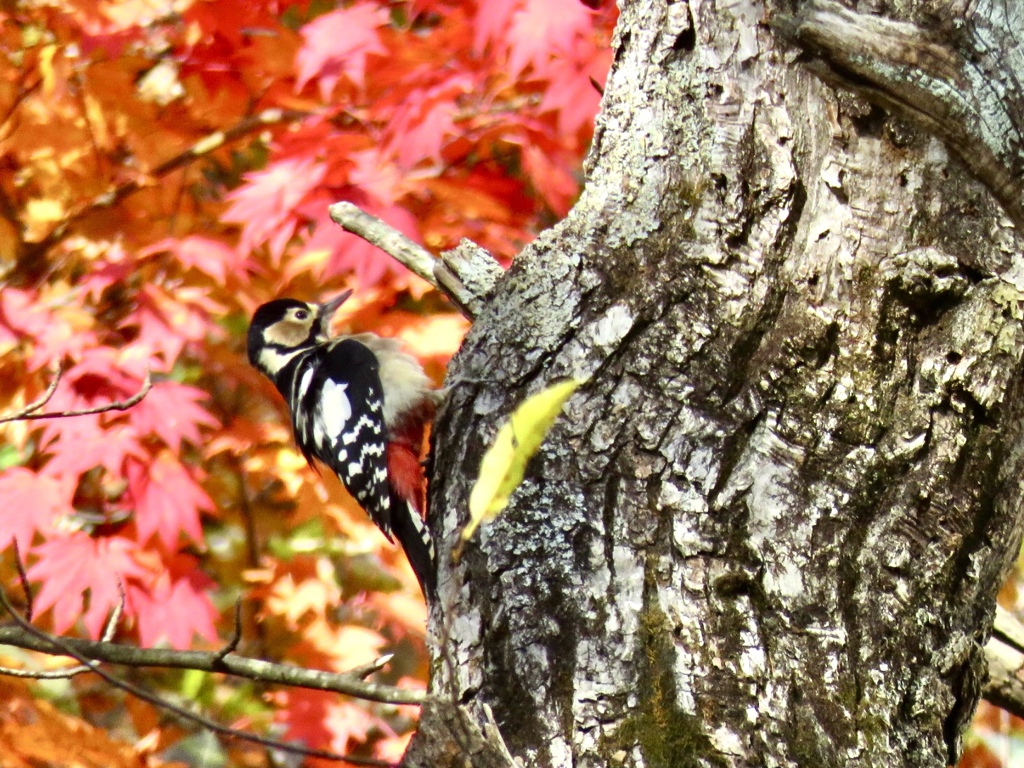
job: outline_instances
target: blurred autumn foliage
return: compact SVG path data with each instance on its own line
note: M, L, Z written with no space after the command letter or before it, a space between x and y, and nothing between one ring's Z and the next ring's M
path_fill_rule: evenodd
M24 603L13 545L17 541L32 586L35 623L44 630L95 637L126 592L116 640L177 648L219 648L232 633L233 603L244 601L242 652L326 670L346 670L388 651L397 656L378 679L413 687L425 681L424 606L408 566L330 476L318 477L293 449L283 402L246 363L242 341L249 315L258 304L282 294L313 300L356 286L339 326L401 337L438 381L466 326L429 288L376 250L328 221L328 204L352 201L437 252L468 236L506 261L542 228L564 216L578 191L579 173L608 66L615 7L568 0L277 2L270 0L56 0L46 3L3 3L0 63L0 416L25 408L61 376L51 399L37 413L93 408L135 396L151 371L153 387L132 409L48 420L13 419L0 426L0 584ZM0 679L0 763L6 765L266 764L267 750L169 724L160 712L87 676L43 684ZM146 684L227 724L338 752L397 760L415 723L416 708L372 704L308 690L271 689L201 673L160 672L145 676ZM0 648L0 665L35 668L56 663L51 658Z
M1015 768L1024 764L1024 720L983 700L975 713L970 730L965 734L964 749L958 768ZM1024 612L1024 591L1021 587L1024 582L1024 550L1022 550L1003 587L997 597L997 604L1019 618ZM1023 656L1010 652L1009 657L1018 659L1015 665L1005 654L1007 646L1002 646L1004 663L1012 670ZM989 646L999 646L998 642L990 640ZM1021 672L1019 668L1016 676L1021 677Z

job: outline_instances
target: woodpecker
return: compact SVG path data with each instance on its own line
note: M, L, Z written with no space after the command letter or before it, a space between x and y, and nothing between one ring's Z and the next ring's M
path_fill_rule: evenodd
M334 471L390 542L397 536L428 600L435 593L434 547L423 517L423 472L419 457L426 425L434 415L437 394L419 363L402 349L397 341L370 333L330 337L329 326L333 314L351 294L350 290L320 305L285 297L262 305L255 311L247 336L249 362L273 382L288 404L296 444L312 467L315 458Z

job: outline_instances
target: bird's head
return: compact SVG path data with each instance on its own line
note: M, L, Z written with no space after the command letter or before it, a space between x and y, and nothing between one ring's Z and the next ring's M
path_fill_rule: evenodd
M303 302L292 298L279 299L263 304L256 311L248 329L247 342L249 362L263 372L272 377L291 359L295 351L326 341L329 337L329 327L331 319L338 308L352 294L350 290L329 301L321 304Z

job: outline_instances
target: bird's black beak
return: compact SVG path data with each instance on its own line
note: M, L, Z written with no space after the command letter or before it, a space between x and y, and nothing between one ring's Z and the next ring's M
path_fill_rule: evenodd
M330 318L337 310L352 294L354 290L350 289L345 291L330 301L325 302L320 305L320 313L322 317Z
M319 305L319 309L318 316L322 332L326 334L328 332L331 319L337 310L352 294L354 290L348 289L333 299Z

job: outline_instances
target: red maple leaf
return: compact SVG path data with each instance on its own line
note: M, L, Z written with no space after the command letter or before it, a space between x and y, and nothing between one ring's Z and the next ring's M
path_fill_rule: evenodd
M572 54L577 38L588 33L592 27L593 13L578 0L524 0L523 7L513 14L512 22L505 38L508 42L509 56L508 68L511 75L517 78L530 64L538 77L549 78L549 63L554 55Z
M245 47L248 35L252 34L251 30L263 28L273 29L278 21L272 11L277 4L247 0L201 0L187 4L181 12L184 23L204 33L196 45L213 46L222 51L234 52ZM228 66L231 62L219 61L206 51L204 58L210 65Z
M568 136L575 134L583 126L591 124L598 109L601 95L594 86L594 82L601 83L605 81L611 61L610 51L602 51L597 54L582 39L577 42L575 55L559 53L554 56L546 68L550 82L543 95L540 106L540 112L555 111L557 115L559 133Z
M388 52L381 42L378 30L388 23L388 10L368 3L363 3L340 9L323 15L303 27L301 31L304 42L295 62L298 70L296 87L299 92L312 78L317 78L322 99L327 102L342 75L359 88L364 86L367 55L374 54L384 56Z
M224 219L242 224L243 228L239 246L240 253L246 254L262 243L268 242L271 254L279 261L285 247L294 235L298 224L293 209L322 182L326 167L314 158L284 158L265 169L245 175L245 184L227 196L231 203L223 215Z
M199 404L208 397L205 392L194 387L170 381L156 383L145 398L133 407L130 413L131 421L141 435L157 434L174 454L180 453L182 439L187 440L196 446L202 443L201 428L217 428L220 422Z
M122 475L125 460L129 457L143 458L147 455L139 441L139 435L133 426L120 420L106 427L102 426L99 415L89 415L51 421L44 428L42 444L54 455L42 470L44 474L55 477L77 478L82 473L96 466L101 466L114 475Z
M223 284L228 275L238 274L247 267L249 260L247 256L221 242L200 236L190 236L180 239L164 239L143 250L139 255L143 257L158 253L165 252L172 254L181 265L201 271Z
M194 288L179 288L173 295L156 285L150 284L142 287L137 296L137 306L124 322L125 327L138 327L137 339L123 356L123 362L130 359L155 367L152 357L161 356L168 368L180 355L187 343L202 340L215 329L210 322L210 317L221 314L223 309L205 296L202 291Z
M348 182L368 196L372 203L379 206L391 204L404 194L406 179L400 169L379 146L361 151L353 151L350 155L352 166L348 174ZM363 205L364 200L352 199L356 204Z
M393 116L389 120L388 131L392 138L387 145L387 151L397 157L398 165L405 170L411 169L423 160L429 160L436 166L442 165L442 149L446 141L459 134L455 120L459 112L459 98L473 91L479 87L475 79L464 73L458 73L438 84L428 88L417 88L395 108Z
M34 548L33 553L38 559L28 570L29 579L43 583L36 597L36 609L41 613L53 608L54 629L58 634L67 631L81 615L90 636L98 637L109 614L120 601L119 583L126 584L130 578L144 576L147 571L135 560L138 544L119 536L93 538L84 532L76 531L47 541ZM83 611L88 593L88 608Z
M576 182L570 171L571 163L561 158L552 157L537 145L527 140L522 149L522 157L523 167L529 176L531 183L555 213L561 216L566 214L578 190Z
M132 258L127 255L120 244L115 243L110 245L106 252L92 264L90 269L82 278L77 285L83 291L83 298L97 301L101 298L103 291L113 285L125 282L136 266Z
M519 4L519 0L480 0L478 12L475 21L474 49L479 53L483 52L488 43L499 41L504 37L513 13Z
M53 321L51 313L38 301L38 297L26 291L7 287L0 296L0 309L2 309L3 324L19 335L29 338L38 339L45 336Z
M75 484L67 478L60 479L37 474L23 467L13 467L0 474L0 506L4 511L0 518L0 549L6 548L12 540L16 541L22 553L27 552L36 531L46 536L51 533L56 520L73 512L71 501Z
M12 342L15 338L24 341L31 340L31 351L28 361L29 368L35 369L54 364L65 356L79 357L85 351L97 344L96 336L90 331L75 327L45 305L36 294L12 288L5 288L0 296L0 327L6 327L9 333L5 334Z
M179 555L169 569L161 572L153 582L144 587L134 583L129 585L127 591L129 602L136 617L141 646L154 646L164 638L172 648L189 649L195 634L211 642L218 640L215 624L219 616L207 593L214 587L213 581L196 568L194 559ZM190 565L184 573L175 574L181 567L186 559Z
M384 726L383 722L355 704L339 699L336 695L322 691L296 689L282 692L274 697L284 705L277 718L287 726L284 738L320 748L326 748L344 754L350 750L350 741L364 742L371 727Z
M44 425L40 445L53 456L43 469L44 474L56 477L74 477L95 466L102 466L115 475L122 474L124 459L129 456L142 457L146 455L139 441L140 434L132 423L130 410L127 416L116 412L78 416L49 421ZM81 410L128 399L142 389L144 360L109 348L97 347L86 351L79 362L64 375L54 395L46 406L49 411Z
M163 451L151 462L147 464L134 460L128 463L127 474L131 496L135 503L135 518L140 542L145 542L155 534L169 551L177 550L179 537L183 533L197 543L202 543L203 537L199 511L213 511L213 502L184 465L170 451Z
M48 404L48 410L76 410L107 404L115 400L126 398L134 394L141 388L145 372L145 361L125 355L120 351L107 347L94 347L85 351L73 367L64 374L58 388Z

